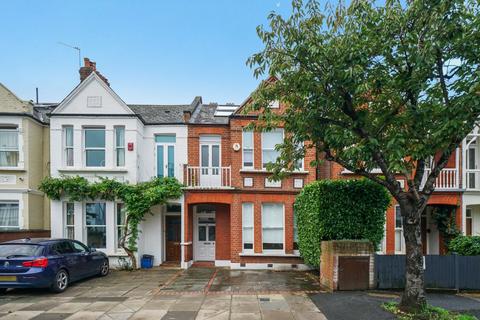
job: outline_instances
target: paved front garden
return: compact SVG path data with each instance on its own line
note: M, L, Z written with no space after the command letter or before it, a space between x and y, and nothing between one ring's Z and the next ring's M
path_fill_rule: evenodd
M320 292L315 275L304 272L240 271L210 268L194 268L186 270L156 269L135 272L115 271L105 278L93 278L73 284L67 291L61 294L53 294L45 290L9 290L6 295L0 297L0 318L5 319L187 319L307 319L326 319L307 295L312 292Z

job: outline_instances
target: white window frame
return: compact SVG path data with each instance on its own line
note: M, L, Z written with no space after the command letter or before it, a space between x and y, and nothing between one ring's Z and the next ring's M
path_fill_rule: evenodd
M67 201L63 203L63 222L64 220L63 227L63 236L65 239L69 239L74 240L75 238L75 203L70 201ZM68 210L68 206L70 203L73 207L73 224L68 224L67 214ZM73 238L69 238L68 235L68 231L69 227L73 229Z
M102 168L106 167L106 157L107 159L106 150L106 136L107 131L105 127L83 127L82 131L83 135L83 145L84 165L85 167L94 168ZM102 131L104 132L105 140L105 145L102 149L102 147L91 147L87 148L86 145L86 131ZM100 151L104 151L104 165L102 166L87 166L87 151L96 151L94 150Z
M115 207L114 209L115 211L115 250L118 251L124 251L122 247L120 247L119 238L119 228L124 228L125 226L125 224L121 225L118 224L118 206L121 205L123 206L123 210L125 211L125 221L126 223L126 218L127 212L126 214L125 204L122 202L116 202L114 203Z
M63 152L64 160L63 162L66 167L73 167L75 162L74 158L74 129L73 125L66 125L62 127L63 143ZM72 145L67 145L67 129L71 129L72 131ZM72 158L71 165L68 161L69 157L68 156L68 151L71 150L72 154Z
M17 144L16 148L14 148L4 147L0 145L0 151L3 152L16 152L17 154L17 161L16 165L12 166L7 165L5 166L0 165L0 168L18 168L20 165L21 160L20 157L20 141L21 137L18 125L1 125L0 128L0 132L6 132L10 133L12 132L16 133L17 137Z
M88 241L88 228L97 227L105 227L105 235L106 239L105 248L94 248L98 250L106 251L108 246L108 225L107 221L108 217L107 208L108 210L107 202L105 201L85 201L83 205L83 212L84 234L84 242L89 248ZM86 213L87 204L104 204L105 208L105 225L88 225L86 219L87 216Z
M284 139L284 129L282 128L277 128L275 129L267 132L265 131L261 133L261 148L262 154L261 152L262 162L262 169L266 170L266 164L268 164L264 162L264 151L275 151L279 152L275 149L276 144L273 149L270 148L268 149L264 147L265 139L265 134L267 134L272 133L276 131L281 131L282 135L282 143ZM280 156L280 154L278 154L277 157Z
M125 167L126 157L126 150L125 145L126 141L125 136L126 132L125 131L125 126L114 126L114 152L115 166L118 167ZM121 145L117 145L117 136L118 132L117 131L118 129L122 129L123 135L123 146ZM119 165L119 150L123 150L123 165Z
M265 253L284 253L285 251L285 205L284 203L272 202L265 202L261 204L262 233L262 252ZM264 229L267 229L264 225L264 206L266 205L274 205L281 206L282 210L282 219L281 217L282 225L282 234L283 240L282 245L282 249L264 249ZM269 227L268 229L279 229L279 227Z
M465 215L465 235L467 235L467 220L470 220L471 230L471 234L467 236L472 236L474 235L473 228L473 213L471 208L466 208Z
M254 252L255 242L255 225L254 220L255 216L254 211L254 203L249 202L245 202L243 203L242 204L242 252L246 253L250 253ZM244 238L245 229L251 229L252 235L252 248L250 249L245 249L245 236ZM252 224L251 226L245 226L245 221L244 216L247 212L246 209L246 205L251 206Z
M16 204L17 206L18 213L17 214L17 225L15 226L1 226L0 224L0 232L2 232L6 230L20 230L21 228L21 215L22 213L20 209L20 201L16 200L0 200L0 204Z
M274 109L278 109L280 108L280 104L279 100L275 100L269 103L269 108Z
M255 157L254 152L254 131L252 130L246 130L245 127L242 131L242 168L245 169L253 169L255 165L255 160L254 162ZM252 165L250 166L245 166L245 161L244 163L245 157L245 153L246 151L250 151L252 154ZM251 133L251 149L246 149L245 146L245 133L247 132Z
M294 169L296 171L304 171L305 169L304 158L302 158L297 160L294 162L300 163L300 166L299 167ZM298 144L297 148L299 149L304 147L304 143L302 142Z
M397 227L396 223L397 219L396 220L397 214L397 210L401 217L400 205L395 205L394 208L394 225L395 229L394 238L394 249L396 254L404 254L405 252L405 247L404 236L403 231L404 233L403 226L403 217L402 220L402 225L401 227ZM401 234L400 235L400 250L397 250L397 233Z

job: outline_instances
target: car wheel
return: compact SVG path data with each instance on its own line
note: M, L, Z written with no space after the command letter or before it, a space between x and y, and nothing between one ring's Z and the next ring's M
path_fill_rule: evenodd
M108 260L104 260L104 262L102 263L99 275L103 277L107 275L108 275L109 271L109 264Z
M67 271L63 269L62 269L58 271L56 275L53 283L51 289L53 292L60 293L64 291L65 291L69 284L69 277Z

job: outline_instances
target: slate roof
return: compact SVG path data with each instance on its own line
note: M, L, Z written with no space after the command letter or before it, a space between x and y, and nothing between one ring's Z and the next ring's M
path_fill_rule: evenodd
M128 104L128 107L146 124L161 124L172 123L170 124L184 123L183 114L184 116L184 111L192 112L194 108L190 105L150 105Z

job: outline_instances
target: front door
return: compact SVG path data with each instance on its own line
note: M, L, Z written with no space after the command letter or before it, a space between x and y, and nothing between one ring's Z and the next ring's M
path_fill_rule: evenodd
M174 177L175 173L174 172L174 144L157 144L157 177Z
M220 186L221 182L220 161L220 143L205 143L200 146L201 159L200 178L200 182L202 186Z
M216 229L215 218L215 214L202 214L197 217L196 247L196 261L215 261L215 235Z
M176 215L175 216L167 215L165 218L165 228L166 228L165 232L166 240L165 238L166 248L166 261L180 261L181 249L180 242L181 244L181 217Z

